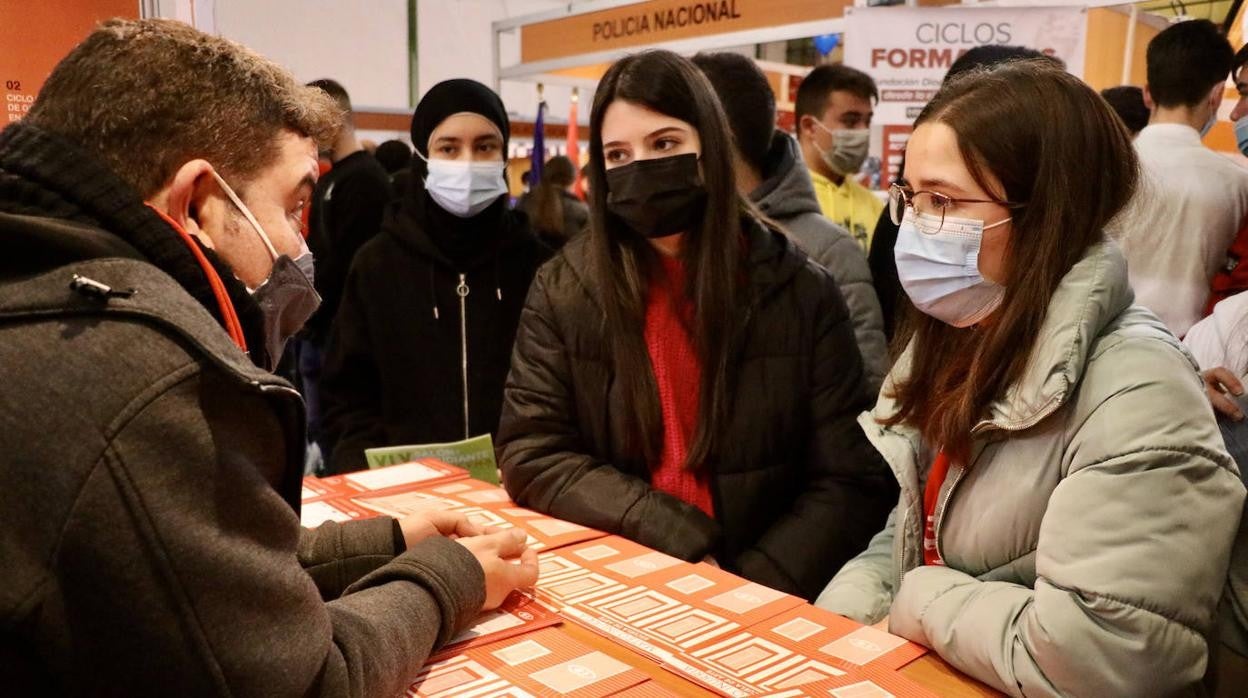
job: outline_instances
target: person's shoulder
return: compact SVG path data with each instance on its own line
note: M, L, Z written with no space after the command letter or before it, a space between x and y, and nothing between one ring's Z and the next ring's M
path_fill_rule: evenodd
M1088 353L1083 379L1089 385L1113 385L1106 390L1111 393L1142 382L1190 383L1199 369L1192 355L1150 310L1136 305L1126 308L1094 337Z
M846 179L850 188L857 200L861 205L868 206L876 211L876 216L882 209L884 204L882 200L870 189L864 185L855 177L850 177Z
M841 256L855 252L861 257L861 249L846 230L818 212L806 211L795 215L776 220L798 245L812 258L821 264L830 268L838 262Z
M592 259L589 234L580 234L572 238L539 267L534 283L549 299L552 305L577 304L590 299L590 284L587 280L591 275Z
M48 357L57 367L46 376L49 391L61 389L111 396L140 395L163 383L187 379L198 372L216 371L233 378L239 386L276 379L255 366L232 342L214 318L174 280L150 264L137 260L103 259L67 266L5 287L5 295L22 303L20 310L0 304L0 316L25 317L25 321L5 330L5 343L16 345L42 337L47 340L32 349L31 356ZM124 293L101 299L86 292L85 287L125 289ZM66 278L84 279L75 292L65 296ZM54 337L46 332L49 327L58 328Z
M394 242L385 238L391 237L384 230L369 239L355 252L355 256L351 259L351 270L372 268L384 264L392 255Z

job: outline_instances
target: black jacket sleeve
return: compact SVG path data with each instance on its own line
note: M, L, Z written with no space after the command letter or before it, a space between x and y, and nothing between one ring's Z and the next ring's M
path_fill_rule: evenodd
M806 449L805 478L792 508L766 531L753 548L744 552L734 564L744 576L777 589L813 600L843 564L865 549L872 536L881 529L892 506L896 503L897 485L889 469L858 426L857 415L871 405L861 358L856 346L851 317L831 275L825 274L817 317L811 374L811 400L812 438Z
M379 232L386 207L391 198L389 183L379 178L371 177L369 172L357 171L354 175L343 178L335 186L331 198L322 202L323 211L319 218L326 247L316 258L316 287L323 301L309 325L313 337L324 341L338 312L352 262L361 247Z
M573 397L573 378L567 349L556 328L555 313L546 288L552 267L548 265L540 272L529 293L518 329L511 370L506 385L498 448L505 487L516 502L557 517L627 537L642 544L686 560L699 560L710 552L718 537L718 524L699 509L653 489L645 480L623 472L586 448L578 428Z
M881 214L873 235L868 261L877 296L879 300L883 316L885 336L890 342L895 335L897 323L910 301L901 286L894 254L898 233L898 227L891 219L887 206Z
M349 276L338 317L332 325L322 377L323 428L331 451L327 456L327 471L333 474L365 469L364 449L387 445L380 403L383 387L371 337L364 280L368 272L363 264L355 264Z

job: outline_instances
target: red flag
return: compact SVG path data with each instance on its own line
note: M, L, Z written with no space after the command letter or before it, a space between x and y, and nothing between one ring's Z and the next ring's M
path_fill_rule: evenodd
M574 88L570 104L570 110L567 128L567 156L572 162L575 169L574 192L579 199L584 200L585 196L583 190L581 174L581 165L579 153L578 125L577 121L578 115L579 88Z

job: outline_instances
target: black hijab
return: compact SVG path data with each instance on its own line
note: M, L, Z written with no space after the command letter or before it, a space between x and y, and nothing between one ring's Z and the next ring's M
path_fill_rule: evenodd
M462 218L448 212L434 202L425 189L424 180L427 174L428 141L434 130L451 115L467 112L477 114L489 120L497 126L502 136L504 160L508 151L509 121L504 105L498 95L481 83L468 79L452 79L437 84L426 93L415 110L411 126L412 142L420 157L413 157L411 182L408 191L403 194L403 206L445 255L459 266L476 256L495 239L503 224L502 218L508 211L506 196L502 196L484 211L470 218Z

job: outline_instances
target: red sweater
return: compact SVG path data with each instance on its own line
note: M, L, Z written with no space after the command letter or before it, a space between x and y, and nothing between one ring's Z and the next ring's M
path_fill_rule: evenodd
M660 256L662 263L660 271L652 280L648 291L644 335L657 385L664 430L660 464L652 468L652 487L676 497L714 517L714 508L709 481L704 477L697 477L684 467L689 447L695 436L699 413L701 366L693 341L680 316L692 317L691 305L683 294L684 272L678 259Z

